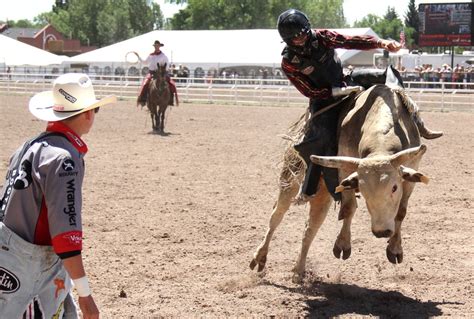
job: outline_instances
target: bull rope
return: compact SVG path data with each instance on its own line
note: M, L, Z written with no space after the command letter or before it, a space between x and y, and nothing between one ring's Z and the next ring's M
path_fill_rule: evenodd
M363 92L360 92L356 94L352 93L337 101L311 114L310 108L307 108L305 113L301 115L299 119L288 128L288 134L280 135L284 140L288 141L283 158L281 161L282 165L282 169L279 182L281 189L286 189L290 187L295 183L300 184L303 182L306 169L306 164L299 154L294 148L295 145L302 141L309 126L309 123L316 117L336 106L340 105L347 101L354 100Z

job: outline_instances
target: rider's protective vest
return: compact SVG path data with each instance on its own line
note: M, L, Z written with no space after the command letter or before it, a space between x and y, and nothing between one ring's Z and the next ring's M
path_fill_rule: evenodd
M309 39L304 47L290 46L286 46L282 53L282 69L289 79L302 94L312 99L328 99L332 97L331 91L332 87L339 87L344 86L343 79L342 64L335 51L336 48L367 50L378 48L378 43L377 39L371 36L364 35L360 36L346 36L330 30L320 29L311 31Z
M313 88L330 88L334 86L340 87L343 79L343 70L341 62L334 49L329 49L318 44L318 39L313 35L307 46L302 50L287 46L283 51L282 55L286 59L299 70L299 72L306 76Z

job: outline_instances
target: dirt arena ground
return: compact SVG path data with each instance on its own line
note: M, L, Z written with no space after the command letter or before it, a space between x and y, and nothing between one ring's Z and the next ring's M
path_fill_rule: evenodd
M152 134L149 114L134 107L134 103L122 101L112 107L100 109L92 132L85 137L88 147L84 193L84 254L91 285L103 318L139 318L308 317L315 318L338 317L422 318L435 317L474 318L473 157L474 151L474 113L422 113L431 128L443 130L446 136L438 140L424 142L429 146L419 169L432 178L429 185L418 184L411 199L408 213L402 228L404 255L404 263L394 266L385 257L386 239L376 239L371 233L368 213L362 200L353 222L352 256L346 262L333 258L332 247L340 226L335 209L331 209L309 252L307 267L310 272L302 286L291 282L291 269L299 251L308 207L292 206L271 243L266 272L257 276L248 266L255 249L263 238L277 192L278 164L285 145L279 136L303 112L303 108L289 108L185 104L171 109L167 116L166 135ZM43 129L44 123L34 119L27 110L28 97L1 97L0 102L0 175L4 176L9 156L23 140Z

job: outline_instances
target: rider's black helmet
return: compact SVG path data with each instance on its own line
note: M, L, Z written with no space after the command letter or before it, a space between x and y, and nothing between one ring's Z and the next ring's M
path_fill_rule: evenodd
M280 14L278 18L277 27L280 35L283 40L288 44L290 44L293 38L300 35L304 33L309 34L311 31L311 26L308 17L302 12L295 9L289 9Z

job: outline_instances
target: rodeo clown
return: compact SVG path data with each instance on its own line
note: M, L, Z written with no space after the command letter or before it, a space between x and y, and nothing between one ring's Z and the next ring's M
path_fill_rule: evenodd
M312 29L306 14L294 9L289 9L281 14L278 19L277 26L280 35L286 45L282 53L282 69L290 81L302 94L310 99L309 106L311 115L336 102L345 96L355 92L359 92L377 83L385 83L387 70L355 70L348 76L344 78L342 64L334 49L338 48L368 50L379 48L392 52L397 52L401 47L398 42L375 38L371 36L348 36L324 29ZM294 146L307 165L305 178L295 203L305 203L317 192L319 179L322 171L328 189L335 200L339 200L340 194L335 194L335 189L338 184L338 170L333 168L323 168L312 163L309 158L311 154L328 156L337 155L337 123L340 109L336 106L312 118L307 128L303 141ZM429 139L440 137L442 132L431 132L424 125L418 113L414 111L412 115L422 136ZM402 85L404 84L398 72L390 66L391 71Z
M97 101L90 78L85 74L72 73L59 76L54 82L52 91L38 93L29 101L29 110L37 118L47 122L46 130L23 144L11 157L0 199L0 318L20 318L26 309L28 318L32 316L33 309L42 313L42 318L78 318L77 307L71 295L72 286L76 288L79 306L84 318L99 318L99 311L90 290L82 259L82 188L84 173L84 156L88 149L81 137L89 132L93 125L99 107L115 102L116 98L112 95Z
M152 73L157 71L158 65L162 66L166 65L168 68L169 64L169 60L165 53L160 50L164 45L160 41L156 40L153 45L154 47L154 52L150 53L147 58L143 61L137 52L133 52L137 57L140 61L147 63L149 71L142 84L140 90L139 95L137 99L137 106L140 105L144 106L147 101L149 84L152 77ZM169 85L170 91L171 92L169 105L174 105L174 95L177 94L176 83L170 78L169 74L167 74L166 79ZM176 104L179 104L178 99Z

